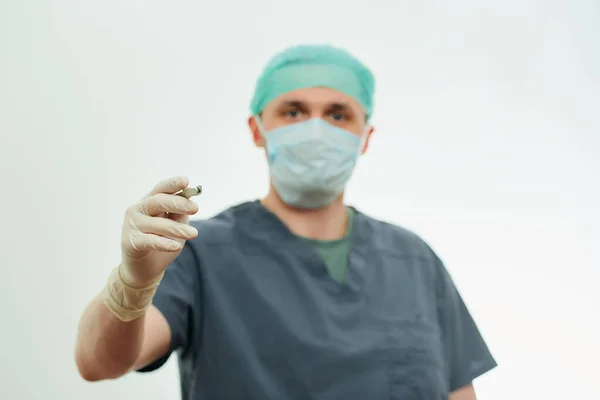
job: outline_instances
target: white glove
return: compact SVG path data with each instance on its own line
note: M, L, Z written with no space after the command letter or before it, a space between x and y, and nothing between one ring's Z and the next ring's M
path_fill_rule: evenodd
M187 187L189 182L186 177L174 177L161 182L145 198L127 209L122 230L121 243L122 255L121 264L113 270L103 293L104 303L113 314L123 321L130 321L141 317L150 305L155 292L166 269L180 253L186 240L194 239L198 233L196 229L189 225L189 215L195 214L198 210L197 204L185 197L176 194Z

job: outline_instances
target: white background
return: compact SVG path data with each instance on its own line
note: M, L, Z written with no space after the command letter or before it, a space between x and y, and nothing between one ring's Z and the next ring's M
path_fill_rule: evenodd
M378 81L375 116L376 134L349 188L348 200L365 213L410 228L425 238L444 259L500 366L475 382L480 399L600 399L599 377L600 183L600 3L594 0L560 1L478 1L426 2L381 0L359 1L128 1L5 1L0 2L0 154L2 223L0 297L0 399L177 399L180 388L174 356L166 367L150 375L131 375L116 381L91 384L79 379L72 356L78 319L87 302L100 290L119 257L119 234L124 209L164 177L183 173L204 186L199 217L208 217L229 206L267 193L267 171L262 153L254 148L245 123L254 82L270 55L294 43L331 43L350 49L372 68Z

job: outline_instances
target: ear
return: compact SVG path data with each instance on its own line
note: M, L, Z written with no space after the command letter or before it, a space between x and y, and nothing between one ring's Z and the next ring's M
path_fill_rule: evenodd
M365 154L369 146L369 143L372 135L374 131L374 127L372 125L367 133L365 141L363 147L361 151L361 155Z
M248 125L250 129L252 136L253 141L256 147L263 148L264 146L264 140L261 133L259 127L258 129L258 124L254 116L250 116L248 119Z

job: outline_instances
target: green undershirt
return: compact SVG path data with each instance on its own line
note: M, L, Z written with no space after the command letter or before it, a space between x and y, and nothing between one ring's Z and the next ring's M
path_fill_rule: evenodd
M344 282L346 278L348 267L350 248L350 240L355 210L346 207L348 218L346 236L337 240L327 241L310 239L302 237L300 238L311 245L324 261L331 277L336 281L340 283Z

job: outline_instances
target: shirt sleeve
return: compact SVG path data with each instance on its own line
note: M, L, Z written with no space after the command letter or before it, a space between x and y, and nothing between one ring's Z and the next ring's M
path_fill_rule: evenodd
M443 343L448 373L449 387L450 393L472 383L474 379L495 368L497 364L456 287L450 275L440 259L436 257L439 278L438 289L438 314L443 334Z
M192 244L188 241L179 256L166 270L153 299L153 305L163 314L169 325L171 332L171 341L169 349L165 355L146 366L137 372L151 372L163 366L174 351L179 351L182 357L186 355L194 345L199 332L201 288L199 262Z

